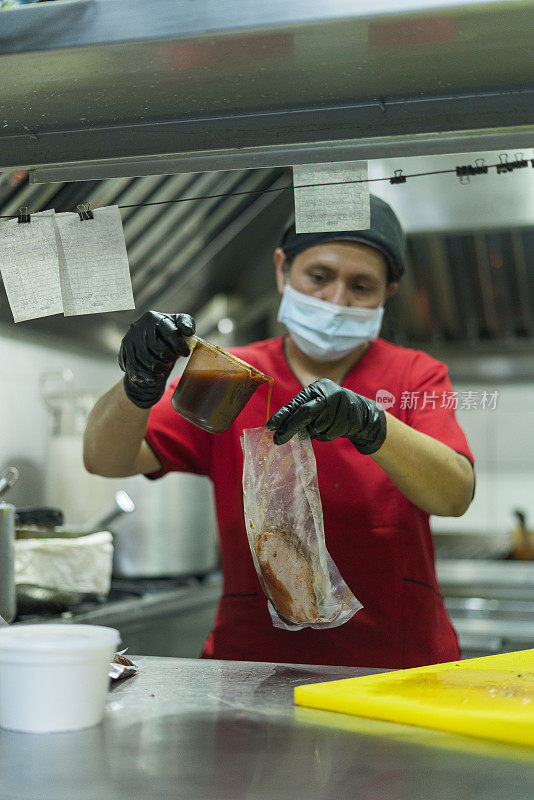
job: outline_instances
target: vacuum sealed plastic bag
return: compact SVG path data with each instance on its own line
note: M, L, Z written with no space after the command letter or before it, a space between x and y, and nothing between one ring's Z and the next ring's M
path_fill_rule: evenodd
M326 549L322 509L317 477L316 463L310 439L307 434L299 434L283 445L273 444L273 433L264 428L244 429L241 440L244 456L243 481L245 524L254 564L263 589L269 600L268 606L275 627L293 631L308 627L320 629L336 627L348 621L362 606L345 583Z

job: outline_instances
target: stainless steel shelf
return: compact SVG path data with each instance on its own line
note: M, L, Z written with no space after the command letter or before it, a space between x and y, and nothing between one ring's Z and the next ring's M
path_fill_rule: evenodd
M534 563L477 559L437 559L437 574L448 613L458 636L463 658L507 652L534 647Z
M530 147L534 125L534 81L532 76L534 3L509 0L447 3L442 0L393 0L373 6L361 0L324 0L262 3L239 0L186 2L174 0L95 0L31 5L1 12L0 63L3 79L0 113L0 167L33 169L32 180L49 181L286 165L294 163Z
M497 619L460 619L456 617L454 620L454 626L461 640L464 636L491 637L499 637L503 640L512 641L525 648L529 648L534 647L534 626L533 622L507 620L504 622Z
M530 599L534 599L534 562L505 561L478 559L437 559L437 574L440 585L446 594L447 590L459 587L471 592L471 596L477 596L476 591L482 588L491 586L496 589L513 590L530 590Z

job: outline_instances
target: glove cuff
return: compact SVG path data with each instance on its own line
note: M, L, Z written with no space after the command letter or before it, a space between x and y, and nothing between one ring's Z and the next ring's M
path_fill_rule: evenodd
M348 437L351 442L358 452L364 455L370 455L378 451L386 439L387 431L387 422L384 410L375 402L367 398L361 397L367 407L368 419L366 425L355 435Z
M129 400L141 409L147 409L153 406L162 397L165 390L165 381L154 383L142 383L131 380L126 373L123 379L124 390Z

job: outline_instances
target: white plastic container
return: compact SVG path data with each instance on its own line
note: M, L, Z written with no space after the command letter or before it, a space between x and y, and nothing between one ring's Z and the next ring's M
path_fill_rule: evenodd
M79 730L99 724L103 717L109 683L109 666L120 641L120 633L115 629L101 626L60 624L39 624L5 627L0 629L0 727L16 731L39 733Z

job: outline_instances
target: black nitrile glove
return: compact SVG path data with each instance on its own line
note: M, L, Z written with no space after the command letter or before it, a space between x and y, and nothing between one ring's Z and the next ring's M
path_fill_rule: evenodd
M360 453L367 455L374 453L381 447L386 437L386 417L382 408L375 402L338 385L329 379L321 378L306 387L269 419L266 428L276 431L273 438L274 444L283 444L299 431L305 429L311 438L323 442L346 436Z
M195 323L192 317L187 314L167 314L149 310L130 326L122 341L118 357L119 366L125 372L124 383L125 392L129 399L140 408L147 409L156 403L164 393L166 382L175 362L179 356L187 357L191 351L184 337L193 335L195 328Z

